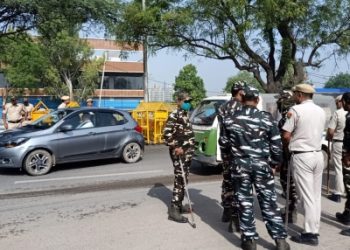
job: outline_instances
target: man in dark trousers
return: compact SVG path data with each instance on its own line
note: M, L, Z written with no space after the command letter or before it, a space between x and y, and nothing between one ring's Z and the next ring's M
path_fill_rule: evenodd
M239 202L240 210L241 247L245 250L255 250L258 237L256 230L254 215L254 209L253 186L254 186L267 230L276 243L276 249L281 250L287 250L291 248L286 241L287 234L283 224L280 210L276 203L277 197L274 184L274 170L281 164L282 158L282 144L279 131L270 113L259 111L257 107L259 100L259 93L257 89L251 87L247 87L243 99L243 107L225 118L223 123L224 131L224 135L220 137L219 143L223 147L230 151L232 181L238 184L238 189L235 193L236 198Z
M344 186L347 197L343 213L336 213L336 218L341 222L346 225L350 225L350 113L349 115L350 107L350 92L345 92L342 97L343 106L344 110L348 112L346 116L346 120L344 132L343 145L342 155L343 169L342 168ZM350 228L342 231L341 232L342 235L350 236Z
M194 151L194 134L191 123L189 121L189 112L191 107L189 95L183 92L177 94L177 102L178 108L171 113L168 118L165 126L163 135L166 145L169 146L169 151L171 159L173 163L175 179L174 180L173 196L171 202L168 214L169 214L168 219L178 222L183 223L189 222L187 218L180 214L189 210L182 205L185 191L184 188L184 181L182 176L181 163L182 162L187 184L187 180Z
M221 195L222 205L224 209L221 220L224 222L229 222L232 216L237 220L236 216L238 216L238 210L237 201L234 200L233 189L230 170L229 166L230 156L229 152L225 152L225 148L221 150L223 174L222 191ZM223 126L223 122L226 116L234 113L236 109L240 108L244 89L248 85L242 81L238 81L233 84L231 91L232 96L230 100L221 105L218 111L218 118L220 129L220 134L224 133Z

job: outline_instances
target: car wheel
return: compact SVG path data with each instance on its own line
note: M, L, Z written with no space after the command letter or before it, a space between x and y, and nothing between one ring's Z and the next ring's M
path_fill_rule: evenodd
M134 142L130 142L124 146L122 156L123 160L127 163L133 163L138 161L142 156L142 150L139 144Z
M24 164L24 168L26 172L30 175L35 176L44 175L46 174L51 170L53 162L52 156L48 151L44 150L35 150L31 152L25 157Z

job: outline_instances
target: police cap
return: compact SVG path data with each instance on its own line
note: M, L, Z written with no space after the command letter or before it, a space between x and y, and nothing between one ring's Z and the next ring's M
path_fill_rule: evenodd
M234 83L231 88L231 93L241 90L244 90L246 88L247 84L245 81L238 81Z
M338 102L342 100L342 95L338 95L335 99L336 102Z
M177 100L180 101L187 101L191 100L191 99L188 93L186 92L178 92L176 95Z
M304 84L299 84L293 87L292 90L293 92L297 91L298 92L306 93L307 94L311 94L315 93L315 90L311 85L303 83Z
M293 96L293 92L289 90L283 90L279 93L280 94L273 96L279 100L281 99L286 100L288 100L292 98Z
M62 96L61 99L62 101L66 101L70 99L70 97L65 95L66 96Z
M251 86L246 86L246 88L244 90L244 94L245 98L258 98L259 96L259 91L258 89Z

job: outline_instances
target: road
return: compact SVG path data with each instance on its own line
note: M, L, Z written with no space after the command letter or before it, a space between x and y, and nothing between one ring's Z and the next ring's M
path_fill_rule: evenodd
M167 147L163 145L148 145L145 149L143 160L133 164L126 164L118 160L109 160L75 163L65 164L56 166L49 174L43 176L35 177L29 176L25 173L18 170L10 169L0 169L0 198L34 196L40 194L68 192L74 193L81 192L88 192L94 190L103 190L138 187L151 185L157 181L164 183L169 184L173 181L172 175L173 171ZM211 171L210 168L203 171L194 163L192 168L194 175L193 180L197 181L220 178L217 171Z
M216 249L239 249L240 237L238 233L231 234L227 230L227 225L220 222L222 209L220 205L221 176L213 171L202 171L195 165L190 176L190 193L194 208L195 221L197 225L196 230L186 224L180 224L167 220L167 208L171 199L172 187L172 168L166 147L159 145L146 147L145 158L140 162L133 165L124 164L117 161L102 161L58 166L51 174L40 177L31 177L13 170L1 170L0 175L0 249L12 250L37 250L56 249L61 250L130 249L134 250L193 249L209 250ZM350 249L348 238L340 235L339 231L346 227L334 221L334 213L344 208L344 198L341 204L332 202L322 197L321 245L313 249ZM258 243L258 249L274 249L273 241L268 235L260 215L257 209L257 229L261 237ZM298 224L289 227L289 234L294 235L301 230L303 220L300 214ZM307 250L313 247L300 245L289 241L293 249ZM283 206L284 200L279 197L279 205ZM278 192L282 191L278 185Z

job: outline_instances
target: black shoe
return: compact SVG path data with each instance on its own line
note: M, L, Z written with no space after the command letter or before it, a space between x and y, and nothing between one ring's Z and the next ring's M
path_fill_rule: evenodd
M292 236L290 239L295 242L299 243L313 246L317 246L319 243L318 239L317 234L307 233L301 233L300 235L296 236Z
M297 223L297 213L296 209L293 210L288 212L288 223L295 224L293 223ZM285 223L285 213L283 213L281 214L283 222Z
M342 213L338 212L336 213L336 217L338 220L340 222L346 225L350 225L350 212L347 210L346 210Z
M338 194L332 194L327 197L328 199L338 203L342 202L341 201L341 196Z
M225 223L230 221L232 214L232 208L224 208L221 220L222 222L226 222Z
M344 235L345 236L350 236L350 227L349 229L345 229L340 232L340 234Z
M244 239L246 240L242 240L241 247L244 250L255 250L257 249L256 242L254 239Z
M286 241L286 239L277 239L275 240L276 244L276 250L290 250L290 246Z

